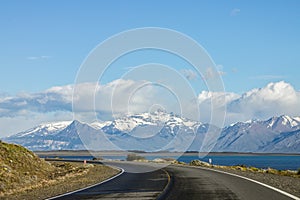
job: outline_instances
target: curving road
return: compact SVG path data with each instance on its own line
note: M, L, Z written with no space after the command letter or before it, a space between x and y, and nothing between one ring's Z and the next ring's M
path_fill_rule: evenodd
M168 182L168 175L165 171L161 169L153 171L156 166L146 165L142 163L126 162L115 162L111 163L105 163L124 169L125 172L116 178L112 179L112 180L96 186L77 192L64 196L56 198L50 198L52 199L61 200L94 199L92 200L99 199L103 200L110 199L131 199L142 200L155 199L161 194ZM151 171L153 172L141 173L129 173L133 171Z
M267 199L278 200L294 199L276 191L245 179L227 174L222 173L201 168L186 167L170 165L163 169L159 169L152 172L142 173L127 173L130 171L145 171L152 170L158 167L158 164L127 162L104 162L107 164L122 168L126 171L122 175L110 181L94 187L65 196L57 198L55 199L140 199L166 199L170 200L199 199L203 199L207 200L214 199L237 199L246 200L250 199L263 200Z
M268 188L258 184L238 177L201 168L195 168L172 166L168 166L167 171L171 174L172 180L172 186L166 198L167 199L223 199L260 200L272 199L273 200L286 200L293 199L287 196Z

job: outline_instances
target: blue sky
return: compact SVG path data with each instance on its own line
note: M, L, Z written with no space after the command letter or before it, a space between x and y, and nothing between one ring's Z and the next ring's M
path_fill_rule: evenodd
M294 75L299 74L300 30L300 1L244 1L234 0L232 1L188 1L184 2L174 1L23 1L2 1L0 9L0 44L0 63L2 71L0 80L1 92L16 93L24 91L29 92L41 91L55 85L62 85L74 82L75 76L80 65L89 52L102 41L110 36L129 29L150 26L174 29L192 37L206 49L217 65L221 65L226 73L223 77L225 85L227 91L241 93L256 87L261 87L270 81L284 80L290 83L296 88L300 88L300 80Z
M291 87L291 91L300 91L300 80L298 76L300 72L300 62L299 58L300 46L300 0L255 1L230 0L226 1L176 1L172 0L160 1L156 0L148 1L129 0L91 1L59 0L45 1L27 1L1 0L0 5L0 64L1 68L0 79L0 95L6 97L19 98L13 102L21 102L20 95L44 94L46 90L55 86L64 86L74 83L78 69L90 51L107 38L117 33L131 29L145 27L160 27L176 30L191 37L206 49L222 73L224 84L226 91L237 95L241 95L255 88L272 88L272 83L279 83L273 89ZM136 56L133 60L128 59L116 66L119 70L109 72L103 81L107 83L119 79L121 74L133 65L155 61L145 54ZM169 64L179 71L184 69L184 63L170 58ZM191 83L199 94L204 89L202 80L191 80ZM69 117L57 118L56 114L50 113L51 117L29 122L28 127L43 120L62 119ZM7 123L7 116L0 114L0 125ZM266 117L273 114L281 114L285 111L274 113L270 112L260 117ZM169 56L157 57L159 62L169 58ZM6 127L7 132L12 132L18 130L11 127ZM252 114L244 116L244 119L260 116ZM26 124L29 115L24 117L23 124ZM7 112L11 112L11 105ZM292 111L293 116L298 114ZM236 117L228 122L233 122ZM22 115L19 113L13 116Z

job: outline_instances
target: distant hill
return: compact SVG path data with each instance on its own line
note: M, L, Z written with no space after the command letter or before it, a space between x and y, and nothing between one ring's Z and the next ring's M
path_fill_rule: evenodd
M276 153L300 153L300 117L291 117L284 115L271 118L267 120L253 120L245 122L239 122L223 128L219 128L209 124L205 124L160 111L153 113L145 113L123 117L113 121L97 122L90 124L82 123L78 121L68 122L59 122L40 125L29 130L2 139L14 143L20 144L32 150L80 150L88 148L94 150L138 150L151 152L154 151L204 151L211 150L217 152L253 152Z
M49 173L54 170L53 166L41 159L33 153L25 148L19 145L5 143L0 140L0 194L9 190L29 186L42 180L49 176Z
M300 118L295 116L295 118L284 115L276 117L273 117L265 121L259 120L253 120L245 122L240 122L236 123L224 128L222 132L214 149L216 151L241 152L255 152L278 153L300 153Z

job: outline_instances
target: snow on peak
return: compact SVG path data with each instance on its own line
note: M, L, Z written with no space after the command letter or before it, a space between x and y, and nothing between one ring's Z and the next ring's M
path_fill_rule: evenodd
M273 127L279 125L279 123L284 126L286 126L295 127L300 125L300 120L299 120L300 118L293 118L289 116L285 115L283 115L279 117L273 117L269 120L268 120L269 122L268 127Z
M280 117L282 118L282 124L285 125L292 124L293 120L288 116L284 115Z
M273 117L268 121L270 121L267 127L270 128L268 127L273 127L276 121L276 119L277 118Z
M113 121L113 125L116 126L114 127L121 131L130 131L134 129L136 127L140 125L154 125L156 124L152 117L153 116L148 113L142 113L144 114L129 115L125 117L117 119Z
M245 122L243 123L247 124L251 124L257 122L259 120L253 119L252 120L248 120Z
M285 120L283 120L283 124L285 125L289 124L292 128L293 127L300 125L300 122L294 118L292 118L286 115L284 115L281 117Z
M150 113L144 113L140 114L128 115L125 117L114 120L112 123L117 130L129 132L131 131L138 126L152 125L156 126L157 125L161 126L163 125L167 125L172 127L177 126L183 126L181 125L188 126L193 126L200 122L196 122L183 118L182 118L172 113L168 113L164 111L158 110L157 111Z
M56 122L45 124L40 125L44 128L47 128L48 131L52 131L61 130L65 128L73 122L71 121L64 121L60 122Z
M300 125L300 117L294 117L293 119L297 121L297 123L298 121Z
M104 122L94 121L96 122L91 122L93 123L89 124L91 127L96 129L99 130L106 126L110 125L112 122L110 121L102 121Z
M230 127L238 126L237 127L245 126L249 127L250 126L254 123L258 123L260 121L256 119L250 119L252 120L248 120L243 122L235 122L228 125L227 128Z
M22 132L16 135L19 137L22 137L28 135L38 133L42 133L40 134L46 135L50 133L56 132L60 131L64 129L73 122L71 121L62 121L60 122L44 123L37 126L33 128L26 131Z

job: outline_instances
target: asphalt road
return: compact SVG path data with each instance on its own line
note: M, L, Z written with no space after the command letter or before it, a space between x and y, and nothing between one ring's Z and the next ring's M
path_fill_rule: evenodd
M183 200L187 199L190 200L194 199L199 200L221 199L262 200L270 199L275 200L280 200L291 199L285 195L263 186L241 178L205 169L176 166L172 165L152 172L142 173L128 173L127 171L148 171L159 166L154 164L122 162L107 162L107 164L123 168L125 172L118 177L108 182L70 195L58 198L57 199L114 199L152 199Z
M290 198L280 193L263 186L244 179L226 174L216 172L204 169L192 168L174 166L170 166L166 169L171 175L172 185L166 199L170 200L177 199L200 199L198 200L223 199L259 200L285 200Z
M57 200L75 200L84 199L82 200L91 199L99 199L103 200L110 199L120 199L124 200L131 199L142 200L155 199L161 194L168 182L168 174L163 169L156 170L155 166L147 165L138 163L126 162L120 163L113 163L114 166L120 167L126 171L123 174L112 180L97 186L92 187L85 190L74 193L63 197L55 198ZM134 171L140 172L143 171L151 171L144 173L129 173Z

